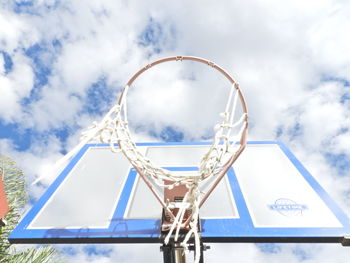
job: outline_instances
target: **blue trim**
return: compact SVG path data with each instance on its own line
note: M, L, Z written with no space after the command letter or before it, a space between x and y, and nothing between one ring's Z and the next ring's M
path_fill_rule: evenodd
M244 224L245 224L250 227L253 227L253 223L250 216L248 209L244 200L244 198L238 181L233 168L230 168L227 174L227 177L229 181L232 193L233 193L235 204L236 202L237 209L239 212L239 216L240 220L243 220Z
M131 168L127 178L111 222L108 228L89 229L85 228L79 229L27 229L29 225L45 204L69 175L72 169L84 155L90 147L105 147L109 144L86 144L77 154L18 225L9 236L10 242L27 243L59 243L126 242L158 242L160 235L160 220L146 219L123 219L137 174L135 170ZM343 227L337 228L270 228L254 227L249 211L247 207L237 178L232 168L228 171L227 175L240 218L226 219L201 219L202 233L202 238L207 241L216 242L228 242L244 240L251 240L255 242L263 241L268 242L270 237L273 242L293 240L297 238L313 238L314 242L321 240L340 242L343 236L350 233L350 225L348 216L340 209L319 184L288 149L283 143L271 141L251 141L247 144L265 144L278 145L283 152L295 166L314 190L335 215ZM178 142L169 143L158 142L154 143L138 143L137 146L152 146L211 145L211 142L198 142L194 143ZM167 169L175 171L197 170L197 167L164 167Z
M135 169L130 169L130 171L127 179L122 192L120 198L118 202L117 207L113 216L113 220L116 219L122 219L124 215L133 187L133 186L135 182L137 173Z

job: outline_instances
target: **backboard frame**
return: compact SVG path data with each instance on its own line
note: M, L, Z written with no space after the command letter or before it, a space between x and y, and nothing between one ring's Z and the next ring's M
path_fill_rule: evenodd
M300 227L255 227L251 215L245 201L245 197L233 168L229 169L227 176L239 213L239 218L229 219L201 219L202 232L201 237L202 242L220 243L225 242L244 242L267 243L271 242L288 243L341 243L349 245L345 237L350 235L350 222L348 217L330 197L317 181L305 168L286 146L280 142L270 141L249 141L247 145L276 145L296 168L306 181L338 219L343 227ZM102 228L34 229L27 228L35 217L48 201L90 147L106 147L108 144L87 144L79 151L28 213L24 217L9 237L10 243L161 243L161 219L122 219L137 176L135 169L131 168L126 179L111 222L108 228ZM156 146L211 145L207 142L189 143L175 142L177 143L138 143L137 146ZM197 167L164 167L170 170L195 170Z

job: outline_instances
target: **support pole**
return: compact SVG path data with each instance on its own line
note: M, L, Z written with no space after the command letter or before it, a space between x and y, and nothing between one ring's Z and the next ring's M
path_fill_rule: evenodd
M176 243L174 244L175 262L178 263L186 263L186 256L184 252L184 248L182 247L181 247L180 243Z
M166 263L186 263L186 256L184 252L184 248L180 246L180 243L172 243L167 245L163 244L162 248L161 246L161 250L163 253L163 262Z

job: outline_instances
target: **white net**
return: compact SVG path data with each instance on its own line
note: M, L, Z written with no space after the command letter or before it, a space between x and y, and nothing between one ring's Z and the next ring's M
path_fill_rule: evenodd
M180 185L185 185L188 191L184 197L179 210L173 220L171 227L165 239L165 244L167 244L173 235L175 243L178 238L180 230L188 225L190 229L183 240L182 244L186 249L190 238L194 238L195 248L198 252L200 248L198 225L199 208L202 200L203 194L199 189L199 184L204 180L212 176L223 175L232 164L237 155L242 148L242 139L245 135L247 124L247 114L243 113L236 122L233 122L238 99L239 91L236 85L232 85L230 94L225 111L221 114L222 122L216 126L216 132L213 142L211 146L200 162L198 173L187 176L175 174L168 170L161 168L156 165L139 151L136 145L131 138L128 126L127 117L127 109L125 101L129 86L126 86L121 96L120 103L112 108L99 124L95 124L83 133L82 140L98 141L104 143L109 143L113 152L121 149L129 161L143 178L165 188L171 189ZM172 216L172 203L167 204L163 203L170 216ZM191 211L189 220L183 223L183 218L187 210ZM232 134L232 129L239 127L237 134ZM200 253L197 252L195 262L198 262ZM171 181L171 184L165 184L165 181ZM116 143L121 148L115 149Z

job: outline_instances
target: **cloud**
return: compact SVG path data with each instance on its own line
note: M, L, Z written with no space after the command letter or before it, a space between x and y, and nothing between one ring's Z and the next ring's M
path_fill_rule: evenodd
M5 7L0 15L0 24L2 25L0 29L1 49L11 53L19 47L27 47L38 41L40 37L36 29L30 26L31 22L30 21L31 17L26 15L19 16L14 13L6 8Z
M349 35L345 33L350 25L348 17L350 10L349 6L338 3L333 6L329 11L329 16L322 20L310 30L310 37L309 41L313 48L312 51L312 55L318 58L318 64L317 66L321 68L329 74L340 77L349 79L349 65L348 63L350 56L346 50L350 43L350 39Z
M2 61L2 74L0 74L0 84L2 88L2 95L0 98L0 110L2 118L6 121L13 121L16 119L20 118L21 112L21 100L29 95L33 85L34 78L32 69L28 62L28 59L20 53L15 53L11 58L13 65L12 70L8 73L5 72L5 60Z

